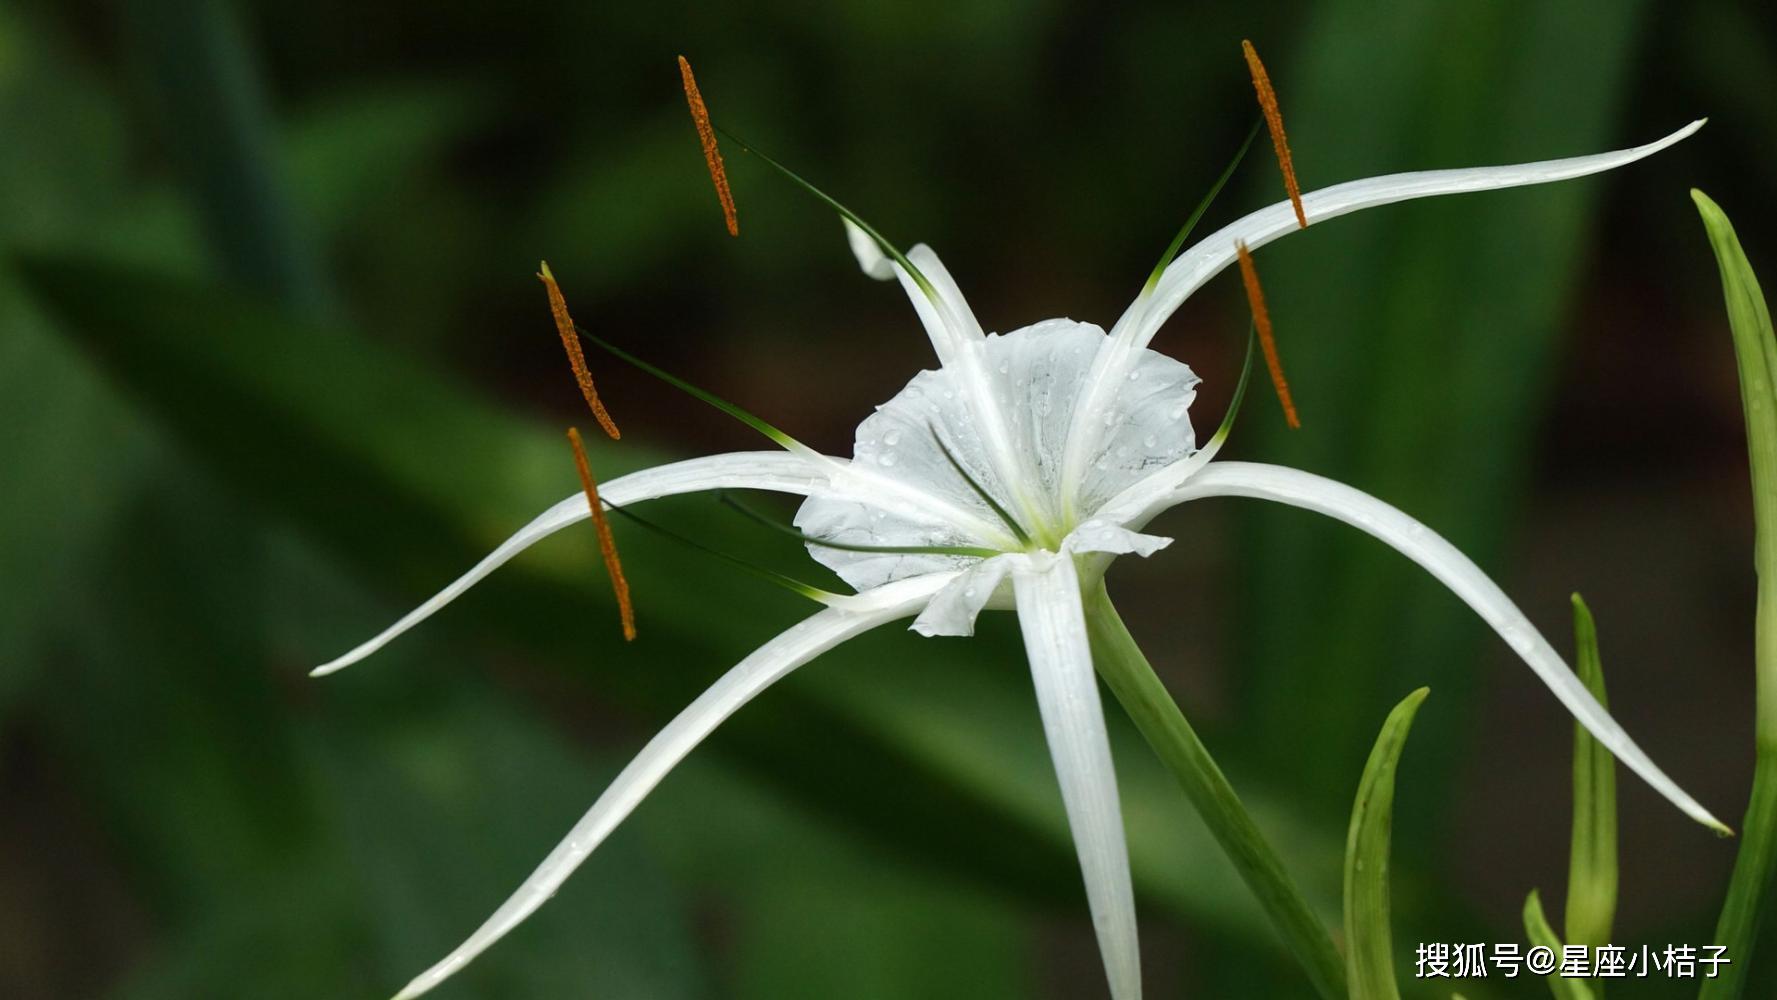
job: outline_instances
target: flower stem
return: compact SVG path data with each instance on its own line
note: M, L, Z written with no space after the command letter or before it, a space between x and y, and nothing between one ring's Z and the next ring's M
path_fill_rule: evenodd
M1220 769L1158 677L1121 620L1101 582L1086 594L1086 619L1095 668L1180 785L1324 1000L1345 1000L1347 993L1343 960L1326 929L1248 813Z

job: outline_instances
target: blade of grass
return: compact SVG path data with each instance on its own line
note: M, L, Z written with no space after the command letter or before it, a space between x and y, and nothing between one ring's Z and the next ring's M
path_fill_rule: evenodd
M1747 430L1755 528L1754 565L1758 580L1755 628L1756 760L1751 800L1742 823L1742 839L1715 937L1731 961L1717 978L1705 981L1699 995L1704 1000L1728 1000L1742 995L1777 862L1777 345L1767 304L1751 266L1725 213L1701 191L1691 191L1718 263L1734 345Z
M1429 689L1422 687L1408 695L1390 712L1383 725L1363 771L1350 820L1344 868L1344 922L1346 937L1346 965L1352 1000L1398 1000L1391 939L1389 867L1396 769L1414 718Z
M1569 943L1593 948L1610 943L1618 890L1616 784L1614 757L1579 724L1575 725L1573 772L1574 807L1564 931ZM1601 705L1608 707L1594 619L1579 593L1572 595L1577 674Z
M1319 994L1329 1000L1346 1000L1345 967L1326 929L1159 678L1118 615L1101 581L1087 597L1086 618L1095 668L1150 745L1174 776Z
M1529 943L1533 947L1544 947L1552 950L1558 962L1563 951L1563 944L1548 922L1540 901L1539 893L1533 889L1527 897L1523 911L1523 919ZM1557 963L1556 970L1544 977L1555 1000L1595 1000L1594 993L1584 980L1562 976Z

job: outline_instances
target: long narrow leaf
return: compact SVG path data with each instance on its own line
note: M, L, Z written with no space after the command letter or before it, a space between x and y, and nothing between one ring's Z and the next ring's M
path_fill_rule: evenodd
M1346 964L1352 1000L1397 1000L1399 995L1395 980L1390 923L1390 889L1389 868L1396 769L1414 718L1429 689L1421 687L1404 698L1387 716L1362 774L1349 825L1344 872L1344 915L1346 938Z
M1593 948L1610 943L1618 890L1616 781L1614 757L1584 727L1576 723L1573 762L1574 808L1564 929L1569 943ZM1577 674L1600 703L1608 705L1594 619L1580 595L1573 595Z
M1546 948L1551 950L1556 959L1555 971L1545 977L1554 1000L1595 1000L1594 993L1584 980L1564 976L1560 974L1559 960L1563 952L1563 943L1548 922L1537 891L1533 890L1528 896L1523 911L1523 920L1531 948Z
M1741 997L1777 863L1777 342L1764 295L1726 214L1701 191L1691 191L1717 259L1735 350L1747 430L1755 525L1754 567L1758 577L1755 668L1756 684L1756 765L1751 801L1743 822L1742 841L1715 936L1731 961L1716 979L1706 980L1699 996L1705 1000Z

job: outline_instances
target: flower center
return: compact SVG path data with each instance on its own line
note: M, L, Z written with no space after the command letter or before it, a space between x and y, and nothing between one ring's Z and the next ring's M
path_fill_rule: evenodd
M1112 343L1099 327L1058 318L972 343L972 372L956 365L921 373L858 427L850 469L810 496L797 514L796 525L811 537L848 544L896 547L967 546L1005 551L1057 550L1068 534L1115 495L1140 478L1189 455L1197 446L1188 413L1199 378L1180 362L1144 349L1105 392L1087 393L1089 379L1103 377L1096 362ZM810 552L860 591L914 575L957 568L972 561L969 557L916 553L848 552L811 545ZM1071 444L1082 458L1076 484L1065 487L1064 467ZM1102 401L1089 413L1078 408L1090 396Z

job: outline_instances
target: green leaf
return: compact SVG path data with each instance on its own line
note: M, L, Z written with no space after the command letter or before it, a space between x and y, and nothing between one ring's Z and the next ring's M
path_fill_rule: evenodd
M1768 908L1773 873L1777 871L1777 341L1765 297L1726 214L1701 191L1691 190L1719 266L1737 364L1747 433L1755 526L1754 567L1759 581L1755 627L1756 763L1751 799L1742 824L1742 839L1715 937L1732 961L1717 978L1705 981L1699 996L1705 1000L1722 1000L1742 996L1760 926Z
M1616 785L1614 757L1581 725L1575 724L1573 765L1574 807L1564 931L1569 943L1595 948L1610 943L1618 890ZM1572 597L1577 655L1576 672L1600 704L1608 707L1595 623L1585 601L1576 593Z
M1277 932L1322 997L1337 1000L1345 998L1345 969L1324 926L1220 769L1158 677L1114 608L1101 581L1087 597L1086 619L1095 668L1156 753L1174 776L1266 913Z
M1532 890L1526 900L1523 911L1523 918L1527 936L1532 947L1545 947L1552 950L1559 964L1563 944L1546 919L1537 890ZM1595 1000L1594 993L1583 979L1560 976L1558 963L1555 971L1547 975L1545 979L1555 1000Z
M1395 980L1390 918L1390 861L1395 775L1414 717L1430 689L1421 687L1402 700L1386 718L1362 774L1349 825L1344 868L1344 920L1347 953L1346 962L1352 1000L1397 1000L1399 995Z

